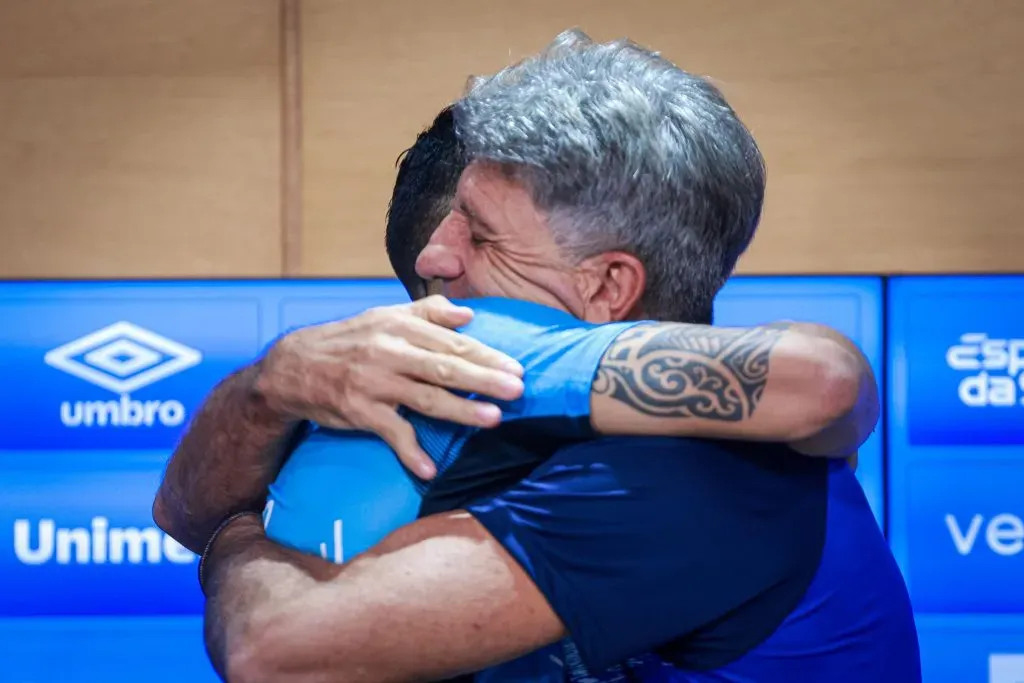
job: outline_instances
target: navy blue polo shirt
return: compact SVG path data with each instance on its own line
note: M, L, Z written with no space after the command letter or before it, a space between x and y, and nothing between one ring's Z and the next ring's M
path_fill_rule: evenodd
M843 463L803 457L780 445L685 439L617 437L577 444L557 451L521 482L502 493L469 503L467 509L528 573L572 635L565 643L478 675L479 683L522 681L607 683L630 681L765 683L918 683L921 679L917 636L905 583L853 472Z

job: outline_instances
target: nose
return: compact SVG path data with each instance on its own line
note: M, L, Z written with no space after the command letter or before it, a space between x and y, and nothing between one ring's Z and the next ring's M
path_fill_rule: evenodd
M454 280L462 276L464 272L464 264L457 247L458 243L456 219L449 215L441 223L432 235L430 240L418 257L415 266L417 275L427 280L437 279L446 280Z

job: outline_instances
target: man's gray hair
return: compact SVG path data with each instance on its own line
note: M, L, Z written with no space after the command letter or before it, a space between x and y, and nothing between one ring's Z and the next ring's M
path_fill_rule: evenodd
M644 317L690 322L710 322L713 299L751 241L760 218L765 188L765 163L752 136L718 90L706 80L683 71L659 55L626 40L598 44L578 30L564 32L541 53L487 78L478 79L455 107L457 131L470 160L495 163L530 191L536 206L546 214L558 245L574 260L617 249L634 254L646 267L647 287L642 303Z

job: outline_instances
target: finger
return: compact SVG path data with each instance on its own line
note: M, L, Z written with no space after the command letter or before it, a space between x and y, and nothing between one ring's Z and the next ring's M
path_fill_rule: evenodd
M440 420L473 427L490 428L500 424L502 416L500 408L492 403L459 397L444 389L432 385L406 380L397 389L394 401L422 415Z
M411 344L438 353L455 356L477 365L503 371L519 377L523 376L524 370L520 363L510 356L490 347L471 337L418 318L411 317L403 322L401 336Z
M472 309L464 306L457 306L446 298L439 295L433 295L413 303L411 307L412 312L421 318L435 324L450 328L460 327L467 324L472 320L474 313Z
M380 341L387 362L381 364L388 369L388 373L379 375L381 380L388 375L396 374L448 389L487 396L502 400L515 400L522 395L524 388L522 380L511 374L477 365L458 357L426 350L395 339ZM376 394L380 387L376 382L370 393Z
M414 429L410 423L404 419L392 408L383 404L376 404L367 411L366 428L379 435L394 451L403 465L422 479L431 480L437 473L435 464L420 446Z
M388 335L379 335L368 344L368 349L361 361L345 365L342 375L321 372L315 379L322 395L333 396L335 400L319 401L320 406L336 406L341 414L345 414L354 397L389 402L394 398L401 402L404 396L395 396L393 382L402 379L411 379L462 392L485 395L501 400L517 400L524 390L523 381L514 375L474 364L457 357L433 352L414 346L402 338Z
M365 372L349 386L354 390L347 395L343 394L338 396L333 414L357 422L349 417L369 404L404 405L423 415L464 425L486 428L497 426L501 420L501 409L491 403L461 397L440 386L427 383L408 375L401 374L401 368L394 368L400 363L396 358L387 372ZM402 358L402 362L409 363L409 357L406 353Z

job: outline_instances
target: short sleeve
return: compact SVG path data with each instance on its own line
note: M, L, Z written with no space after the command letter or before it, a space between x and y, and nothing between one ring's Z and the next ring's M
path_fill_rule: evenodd
M565 441L594 436L590 424L590 397L592 382L607 348L623 331L640 323L633 322L596 325L583 322L562 311L535 303L499 298L485 298L454 302L474 309L474 319L459 331L518 360L524 367L524 392L517 401L494 401L502 410L502 425L496 430L480 430L473 427L459 426L402 409L402 413L414 427L420 444L437 465L440 476L429 485L419 484L426 497L424 510L437 510L437 506L465 500L471 494L492 489L501 482L515 481ZM501 457L481 449L502 451Z
M588 668L597 671L695 632L798 575L813 575L822 547L827 490L816 469L797 466L794 472L764 466L764 453L749 458L743 445L693 440L634 438L593 440L558 451L518 485L497 496L470 504L468 510L526 571L564 623Z
M459 331L514 358L524 366L525 389L522 398L516 401L499 403L506 421L555 417L577 418L589 417L591 385L605 351L618 336L639 322L612 323L597 325L580 321L564 311L533 303L509 299L485 298L455 302L474 309L474 319Z

